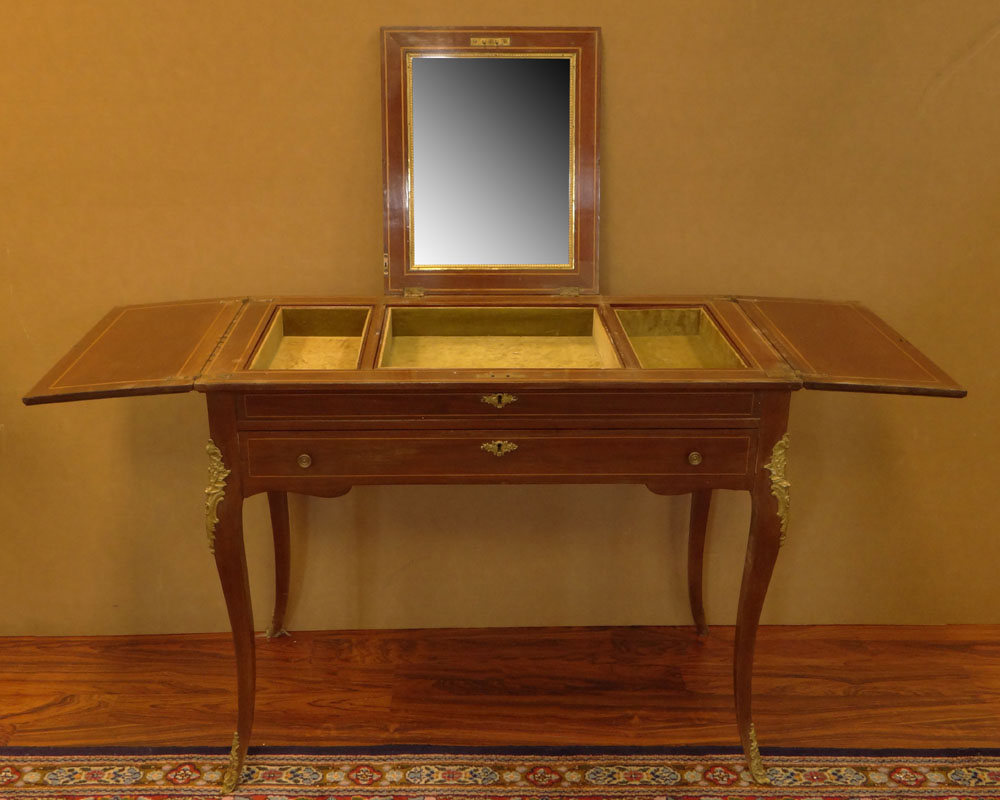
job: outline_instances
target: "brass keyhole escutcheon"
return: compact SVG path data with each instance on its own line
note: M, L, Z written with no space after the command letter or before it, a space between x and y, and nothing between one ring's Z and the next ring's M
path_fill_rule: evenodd
M697 466L701 464L703 460L703 457L701 453L697 451L693 451L688 454L687 459L688 463L693 466Z
M306 453L302 453L297 458L297 465L303 469L308 469L312 464L312 457Z
M518 445L512 442L504 440L497 440L490 442L486 442L481 445L482 450L497 457L501 457L519 448Z
M501 409L517 401L517 396L512 394L499 392L500 393L491 393L481 397L481 401L498 409Z

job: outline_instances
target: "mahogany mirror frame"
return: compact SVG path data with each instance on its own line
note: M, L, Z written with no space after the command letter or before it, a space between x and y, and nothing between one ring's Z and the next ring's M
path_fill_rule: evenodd
M598 225L599 187L598 113L600 28L417 28L383 27L381 33L384 206L384 273L386 294L400 294L415 290L443 294L515 294L596 293L598 289ZM412 270L409 196L409 118L407 105L406 60L410 54L512 55L517 53L536 54L546 51L575 54L574 139L575 175L573 183L573 241L571 266L552 269L486 269Z

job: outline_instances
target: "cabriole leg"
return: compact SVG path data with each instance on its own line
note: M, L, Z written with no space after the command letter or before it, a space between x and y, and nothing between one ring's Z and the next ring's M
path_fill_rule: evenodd
M768 783L759 753L751 709L752 675L755 643L759 620L768 584L776 559L779 546L780 528L777 516L769 509L761 509L762 504L755 497L752 515L752 525L740 595L735 639L734 682L737 722L743 747L754 778L758 783Z
M228 765L221 786L221 794L231 794L238 784L251 735L255 700L255 663L254 628L243 534L242 514L243 498L235 425L235 402L227 393L211 393L207 395L211 438L207 448L210 460L209 485L206 491L206 529L220 579L233 635L237 672L237 722Z
M787 522L789 484L784 475L788 438L784 431L787 421L788 393L767 397L764 404L766 412L761 432L760 449L752 492L751 524L739 600L735 638L734 669L734 688L737 722L742 745L754 780L762 785L769 782L760 754L752 713L752 677L755 645L760 616Z
M284 622L289 594L290 574L290 537L287 492L272 491L267 493L274 544L275 586L275 600L271 624L265 634L267 639L290 635L284 626Z
M242 498L233 492L234 496L224 496L216 507L217 517L214 534L213 550L232 629L237 665L238 709L237 730L234 736L229 764L222 783L222 794L231 794L238 783L250 738L253 720L255 695L255 663L254 632L242 523Z
M694 491L691 495L688 548L688 589L691 612L699 636L707 636L708 628L703 603L703 573L704 551L708 517L712 496L712 489Z

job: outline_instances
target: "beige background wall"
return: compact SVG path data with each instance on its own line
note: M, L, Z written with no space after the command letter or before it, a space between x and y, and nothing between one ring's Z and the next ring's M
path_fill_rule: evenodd
M244 294L381 293L381 194L378 26L385 24L601 25L604 33L601 265L605 293L735 293L862 299L970 388L966 401L802 392L794 398L791 423L793 520L765 612L765 622L1000 622L998 506L998 265L1000 261L1000 6L997 2L825 0L679 2L572 0L306 2L299 0L0 0L0 634L113 633L224 630L227 623L203 529L206 419L200 394L23 408L19 396L113 304ZM639 623L687 624L683 560L687 500L656 497L639 487L414 487L358 489L339 500L292 499L295 592L290 619L294 628ZM707 572L709 620L732 622L748 512L746 497L723 492L713 515ZM265 626L272 594L265 503L254 497L246 511L258 627Z

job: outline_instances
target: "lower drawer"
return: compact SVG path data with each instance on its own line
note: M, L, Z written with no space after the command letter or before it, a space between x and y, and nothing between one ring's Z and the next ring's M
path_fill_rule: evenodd
M249 479L295 479L338 479L346 483L417 482L422 478L454 481L491 479L528 481L535 479L644 481L675 476L743 476L751 471L754 436L746 431L717 430L670 433L657 431L620 433L512 431L481 434L442 432L388 432L384 434L280 433L243 433L240 440Z

